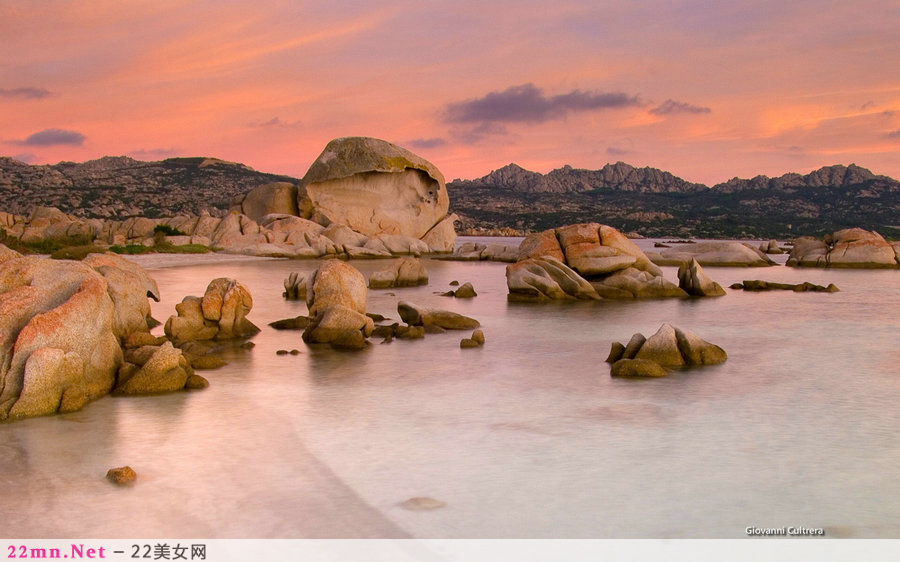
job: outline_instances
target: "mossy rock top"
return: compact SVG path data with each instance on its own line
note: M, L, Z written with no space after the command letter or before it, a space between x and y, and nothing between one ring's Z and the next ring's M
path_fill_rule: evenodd
M310 167L303 179L303 183L307 184L349 177L360 173L373 172L398 173L408 169L420 170L437 182L442 188L445 184L445 180L441 172L432 163L405 149L384 140L368 137L345 137L331 140Z

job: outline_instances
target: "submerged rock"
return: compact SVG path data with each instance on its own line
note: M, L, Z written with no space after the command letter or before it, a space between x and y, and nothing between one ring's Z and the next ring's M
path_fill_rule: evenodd
M809 282L805 282L800 284L789 284L756 280L746 280L741 283L734 283L730 288L741 290L750 291L787 290L797 292L839 292L838 287L832 283L827 286L817 285Z
M398 305L398 312L402 320L411 326L428 326L433 325L444 329L457 330L478 328L481 324L476 320L454 312L435 309L430 309L405 301L401 301Z
M129 466L120 467L109 469L106 475L107 480L118 485L126 485L134 483L137 475L133 469Z

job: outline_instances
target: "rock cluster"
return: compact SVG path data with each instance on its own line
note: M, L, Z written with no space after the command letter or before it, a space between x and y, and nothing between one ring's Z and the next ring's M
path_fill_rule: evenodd
M506 274L510 300L534 301L564 299L683 297L688 294L662 276L662 271L632 242L615 228L595 223L581 223L528 235L519 246L517 262L507 266Z
M187 296L176 307L176 314L168 319L164 328L165 334L177 345L196 340L224 340L236 338L247 338L259 332L259 328L245 318L252 308L252 297L246 287L235 280L227 278L217 278L210 282L203 297Z
M626 346L617 342L612 344L610 353L606 361L612 365L610 373L614 376L643 376L654 377L666 375L666 369L717 364L726 362L727 356L724 350L700 338L691 332L674 327L669 324L663 324L655 334L647 338L640 334L634 334Z
M784 251L778 244L776 240L772 239L767 242L763 242L759 247L760 251L766 254L775 255L779 255L784 253Z
M787 265L801 267L881 268L900 268L900 248L888 242L878 233L857 228L839 230L819 240L808 236L795 239Z
M504 244L484 244L476 242L465 242L455 249L452 255L441 258L457 261L492 261L507 262L511 263L517 261L519 252L516 247Z
M367 288L365 277L354 267L338 260L327 260L307 278L306 299L310 320L303 333L303 340L308 343L328 343L335 347L357 349L364 347L374 328L374 321L366 315Z
M113 391L133 394L144 383L165 386L165 390L185 387L186 379L176 383L166 379L176 365L186 372L190 369L179 351L149 334L149 296L158 300L158 287L142 268L116 255L93 254L82 262L24 257L0 245L0 419L30 417L77 410L89 401ZM123 354L123 345L143 350Z

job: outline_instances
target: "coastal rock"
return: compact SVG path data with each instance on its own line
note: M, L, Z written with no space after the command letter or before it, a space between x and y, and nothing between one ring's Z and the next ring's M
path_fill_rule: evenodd
M839 292L838 287L832 283L827 286L818 285L808 282L797 284L790 284L771 282L760 280L746 280L741 283L734 283L731 288L740 290L751 291L788 290L796 292Z
M767 242L763 242L759 247L759 250L764 253L772 255L776 255L783 254L784 250L780 248L776 240L772 239Z
M508 299L512 301L536 301L570 299L596 300L600 298L593 286L566 265L551 257L536 257L523 260L507 266L506 275L509 292Z
M333 241L336 246L343 247L349 246L352 247L363 247L370 238L353 230L343 224L336 223L330 225L323 230L320 234Z
M470 282L466 282L455 290L452 295L456 298L473 298L477 296L477 292L475 290L473 286Z
M758 249L748 244L731 241L708 241L687 245L683 245L677 248L662 249L660 255L662 259L657 261L657 265L679 265L690 262L694 258L701 266L741 266L758 267L776 265L773 261Z
M107 281L107 291L114 305L114 333L121 339L136 332L148 332L148 320L150 316L148 297L159 302L160 296L157 284L144 269L134 262L113 253L93 253L88 255L81 261L100 273Z
M313 216L327 223L340 223L370 237L380 234L397 234L416 239L420 239L447 216L449 200L443 176L434 165L409 151L382 140L363 137L347 137L332 140L310 167L303 180L306 190L306 195L313 210Z
M187 296L176 307L176 315L169 318L164 327L165 333L177 346L190 341L215 339L220 340L251 337L259 332L259 328L245 318L253 306L250 292L240 283L230 278L217 278L210 282L203 297Z
M597 293L604 298L617 299L686 297L687 293L680 288L661 276L656 276L649 272L632 267L629 268L616 272L604 278L590 283Z
M680 265L678 271L679 287L691 296L710 297L723 296L726 294L723 288L717 283L711 280L705 273L696 259L692 258L689 263Z
M702 339L692 332L674 327L669 324L663 324L655 334L647 338L640 334L634 334L628 344L624 346L619 343L614 343L607 361L613 364L611 375L616 376L664 376L666 368L678 368L688 366L713 365L725 362L728 356L721 348Z
M370 277L368 285L370 289L401 287L410 287L414 286L427 285L428 281L428 274L420 259L412 258L402 258L387 268L373 273Z
M667 375L666 369L659 364L651 360L643 359L621 359L612 364L611 369L611 376L622 377L662 377Z
M454 312L436 309L429 309L410 302L400 301L398 304L398 312L402 320L411 326L437 326L444 329L451 330L457 330L478 328L480 324L477 320Z
M430 252L437 253L449 253L453 252L456 238L456 233L454 223L460 218L455 214L450 214L444 218L429 230L421 239L428 247Z
M532 258L552 258L561 263L565 263L565 256L561 247L555 231L551 229L540 232L530 234L519 244L517 261L523 261Z
M298 272L291 272L283 282L285 290L283 294L284 298L291 300L306 300L306 278Z
M365 277L355 268L343 262L335 260L327 260L307 278L306 296L310 319L302 337L306 343L328 343L337 348L360 348L365 346L366 338L372 334L374 323L366 314L366 305L367 291Z
M13 258L0 263L0 419L29 417L79 409L88 401L108 393L114 383L116 371L122 360L122 353L114 326L115 307L109 295L107 280L99 273L83 263L64 260L49 260L32 257Z
M107 480L118 485L126 485L133 484L135 481L137 476L134 470L129 466L120 467L109 469L106 475Z
M299 212L297 205L298 189L296 185L288 182L273 182L258 186L247 193L240 200L232 209L237 211L255 221L260 221L263 217L274 213L297 216Z
M193 374L190 365L179 349L174 348L170 341L158 347L151 348L152 354L137 369L124 367L132 362L125 364L119 371L119 376L114 392L123 395L140 395L174 391L184 389L189 375Z
M900 268L900 258L894 246L877 233L857 228L836 231L820 240L809 237L795 239L787 265L801 267L885 268Z

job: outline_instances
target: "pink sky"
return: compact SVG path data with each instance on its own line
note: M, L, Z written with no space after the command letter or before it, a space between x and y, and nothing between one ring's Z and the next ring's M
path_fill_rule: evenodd
M900 3L893 1L824 2L807 0L712 3L704 1L426 1L197 1L0 1L0 154L38 164L125 154L147 161L176 156L208 156L241 162L259 170L301 177L329 139L342 136L374 136L399 144L433 161L449 179L478 177L511 162L541 173L566 164L593 169L618 161L664 169L688 180L712 184L732 178L810 171L824 165L854 163L900 179Z

